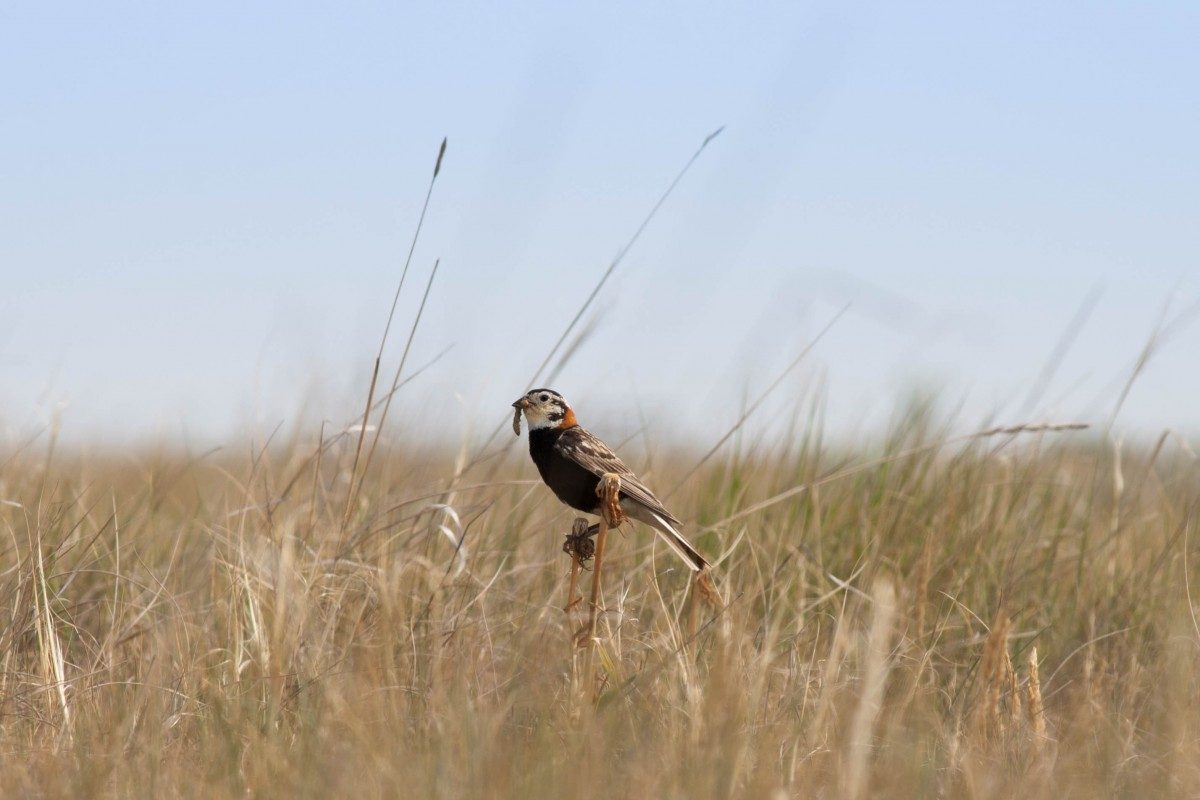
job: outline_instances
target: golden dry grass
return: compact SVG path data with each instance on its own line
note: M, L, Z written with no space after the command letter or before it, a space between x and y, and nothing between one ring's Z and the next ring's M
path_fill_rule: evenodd
M434 452L381 451L343 524L354 440L338 441L314 464L312 442L298 440L238 459L227 454L70 457L45 453L44 442L0 456L0 524L4 533L0 603L2 796L165 797L1002 797L1195 796L1200 790L1198 630L1189 591L1200 575L1189 553L1200 493L1196 463L1170 446L1121 452L1088 433L1004 434L946 447L920 414L901 421L880 446L855 452L823 445L815 433L776 449L710 459L699 471L684 454L656 453L647 480L661 488L690 475L670 501L708 555L727 555L715 572L727 608L715 618L703 611L695 643L686 643L685 575L644 529L610 538L600 639L592 654L571 647L572 624L561 611L569 562L559 546L571 523L516 450L454 479L457 463Z

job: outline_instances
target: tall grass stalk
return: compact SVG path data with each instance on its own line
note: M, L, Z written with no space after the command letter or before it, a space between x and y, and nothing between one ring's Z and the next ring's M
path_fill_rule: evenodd
M408 445L402 462L379 450L379 468L363 474L358 511L340 538L353 437L292 435L239 458L225 451L195 458L170 451L86 455L17 444L0 457L0 735L6 757L0 780L2 796L362 797L944 797L1193 796L1200 791L1200 746L1194 714L1200 674L1190 588L1198 574L1188 535L1200 506L1197 462L1182 449L1122 443L1118 492L1114 449L1087 432L993 428L948 447L938 424L919 414L899 419L883 441L841 446L819 432L752 451L717 454L684 480L672 504L707 555L723 557L716 574L726 604L702 613L691 642L685 604L688 579L642 529L610 537L594 664L585 681L570 641L577 624L561 611L571 562L559 549L573 515L552 500L524 459L502 460L495 480L461 485L447 503L446 480L466 458L462 449ZM656 479L670 486L690 470L696 457L664 448L654 454ZM280 495L304 463L300 490Z

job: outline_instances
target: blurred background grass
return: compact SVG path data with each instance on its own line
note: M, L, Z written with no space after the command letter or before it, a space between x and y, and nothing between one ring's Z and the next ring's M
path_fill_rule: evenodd
M685 641L686 575L643 528L611 539L602 625L593 657L570 645L574 624L562 612L568 561L559 548L572 516L549 497L522 453L467 470L462 454L395 450L375 464L342 526L356 437L329 436L318 463L316 437L276 441L238 457L226 451L184 458L168 450L116 457L58 454L43 441L6 456L0 471L0 516L6 536L2 590L0 734L7 760L0 782L5 796L392 797L1193 796L1200 788L1195 706L1199 636L1189 588L1198 576L1190 542L1200 490L1195 457L1165 438L1150 449L1115 445L1092 432L999 433L949 442L935 415L915 406L879 441L850 448L822 443L819 426L794 439L710 459L688 477L669 502L717 565L714 575L727 604L718 614L705 609L695 641ZM636 464L653 487L668 487L695 467L695 455L656 451ZM1035 651L1040 678L1031 683L1029 659Z

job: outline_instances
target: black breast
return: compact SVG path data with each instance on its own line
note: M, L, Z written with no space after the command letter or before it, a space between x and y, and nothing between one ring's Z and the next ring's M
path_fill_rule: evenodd
M596 490L599 478L576 462L562 455L554 445L563 431L545 428L529 431L530 455L545 483L563 503L586 513L596 513L599 505Z

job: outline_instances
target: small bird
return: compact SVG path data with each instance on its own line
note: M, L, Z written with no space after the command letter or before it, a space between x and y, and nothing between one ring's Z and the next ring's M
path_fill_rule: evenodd
M523 413L528 425L530 455L545 483L563 503L584 513L600 515L600 501L595 491L602 476L612 472L620 477L619 504L623 513L652 527L670 548L696 573L708 568L708 562L677 530L681 524L606 444L579 425L575 414L562 395L551 389L542 388L529 391L511 405L515 408L514 429L519 434L519 415Z

